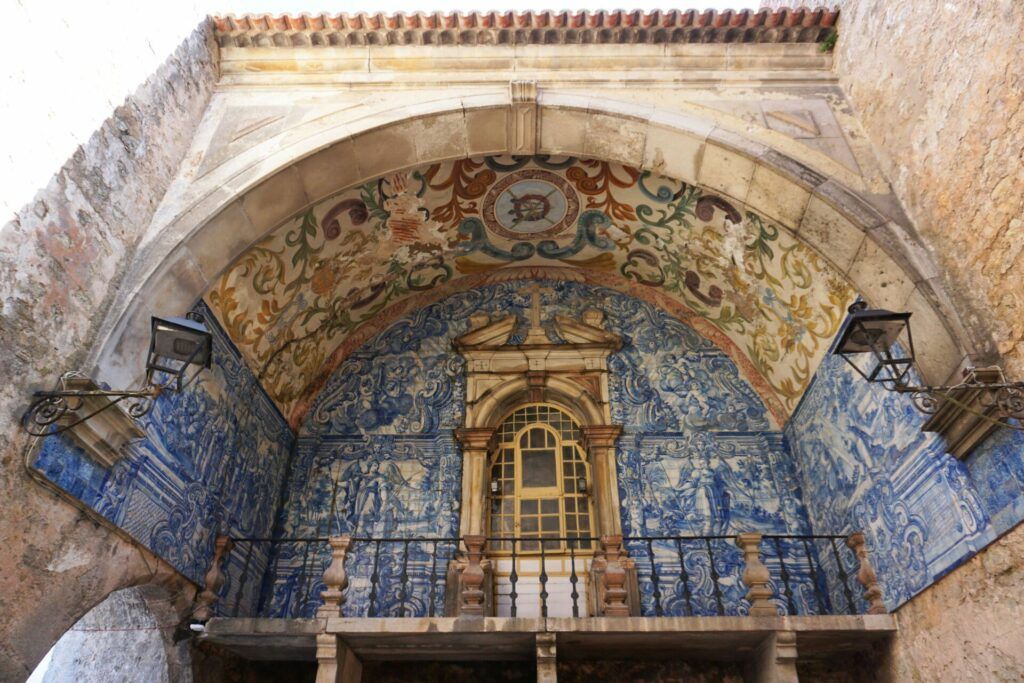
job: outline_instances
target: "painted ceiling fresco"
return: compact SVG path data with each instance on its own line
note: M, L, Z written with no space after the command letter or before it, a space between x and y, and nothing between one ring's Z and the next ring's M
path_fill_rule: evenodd
M829 264L785 229L739 205L682 182L618 164L567 156L467 158L395 173L339 193L279 227L246 251L207 293L207 301L268 392L295 427L320 387L349 352L399 316L459 290L512 278L575 279L618 289L660 306L717 344L734 360L780 424L791 414L838 328L855 293Z

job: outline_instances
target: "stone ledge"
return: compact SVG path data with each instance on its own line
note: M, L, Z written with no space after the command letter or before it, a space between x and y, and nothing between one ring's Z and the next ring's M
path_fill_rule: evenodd
M754 617L732 616L721 617L539 618L373 618L289 619L212 619L201 638L251 658L312 659L315 639L321 628L341 638L362 660L478 660L527 659L533 657L537 633L556 633L557 644L575 657L647 657L657 653L717 660L742 659L751 655L767 636L779 632L795 632L801 657L822 657L841 652L867 649L872 643L889 638L897 631L894 617L887 615L859 615Z

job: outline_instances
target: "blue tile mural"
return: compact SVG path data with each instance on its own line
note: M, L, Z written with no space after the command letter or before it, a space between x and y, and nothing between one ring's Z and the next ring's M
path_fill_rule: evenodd
M628 535L733 534L742 529L806 534L810 528L801 501L800 482L781 432L771 430L766 409L727 356L690 328L647 303L607 289L571 282L541 281L545 320L557 313L577 317L588 307L598 306L606 313L606 327L623 337L624 347L609 361L613 419L626 426L618 459L624 530ZM451 431L463 422L464 368L450 341L467 330L470 314L515 312L522 323L512 342L524 335L532 282L508 282L454 295L400 320L361 347L332 375L301 428L279 532L283 538L320 537L343 531L361 537L452 537L457 533L461 459ZM431 603L439 614L443 597L443 572L452 548L445 545L437 567L424 544L403 545L358 543L348 566L351 584L346 614L398 615L401 597L418 596L404 614L428 615ZM739 553L731 539L713 541L714 571L705 552L694 552L687 562L688 581L681 584L677 549L655 543L666 614L715 614L715 584L732 610L742 610ZM326 544L286 543L273 556L262 613L268 616L311 616L320 600L318 578L330 559ZM648 564L640 567L646 612L655 610ZM792 559L794 584L807 564L806 553ZM554 328L547 328L549 339L559 341Z
M863 381L839 356L828 356L818 370L815 379L785 430L803 483L804 499L813 528L819 533L864 530L889 609L895 608L948 572L1022 519L1021 491L1024 486L1024 436L1018 431L1000 429L963 462L948 454L938 436L920 432L924 419L913 407L909 399Z
M209 565L215 536L220 532L238 536L269 536L295 436L208 310L201 303L196 309L206 317L214 339L212 369L203 372L182 394L164 393L141 423L148 437L128 445L124 457L109 470L98 465L68 439L62 436L45 438L35 463L45 476L133 536L189 578L200 583ZM229 559L229 579L224 591L226 605L255 603L259 581L240 579L244 555L237 549ZM260 575L267 563L266 550L249 555L250 575Z
M866 533L890 609L907 600L1024 519L1024 434L1001 429L964 462L947 455L940 440L919 430L923 420L907 399L862 381L839 357L827 357L786 429L774 430L765 407L728 358L714 345L659 309L617 292L576 282L541 281L544 318L559 313L575 317L597 305L625 344L609 361L613 421L625 425L617 455L622 528L628 537L715 536L719 539L632 541L627 547L636 559L644 614L691 615L745 612L739 552L730 537L747 529L778 535ZM164 395L144 422L147 438L129 445L123 458L108 472L63 438L46 438L35 464L44 474L199 582L206 571L217 531L242 537L317 538L346 532L365 539L396 537L452 538L458 533L461 456L452 431L463 422L464 368L450 341L467 330L471 314L516 312L522 323L512 340L523 338L532 283L509 281L452 296L407 316L373 338L344 362L319 395L295 437L211 316L215 345L215 366L184 393ZM456 547L445 540L398 543L363 540L352 549L347 614L411 616L443 613L446 566ZM227 614L312 615L320 600L320 578L330 558L325 542L242 543L232 552L220 609ZM767 537L763 553L783 608L801 613L862 610L859 592L843 586L855 569L844 543Z

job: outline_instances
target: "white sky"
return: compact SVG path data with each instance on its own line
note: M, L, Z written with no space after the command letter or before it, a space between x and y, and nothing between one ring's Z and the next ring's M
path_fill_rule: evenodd
M321 0L77 0L0 0L0 9L7 25L16 27L0 43L0 71L3 87L0 115L0 227L31 200L68 159L132 92L150 76L207 14L352 12L473 11L615 9L619 1L539 0L361 0L330 3ZM757 5L761 0L694 0L698 9L724 9ZM652 8L640 2L626 7ZM688 8L685 1L675 7Z
M393 0L330 3L318 0L217 0L203 4L214 8L210 13L280 12L299 13L303 12L318 13L324 11L332 13L365 11L370 12L460 11L557 10L590 10L633 9L639 8L648 9L688 8L702 9L733 9L757 5L760 1L697 0L693 3L661 4L656 5L646 2L634 2L623 6L619 0L612 0L607 4L574 0L552 0L548 2L533 0L510 0L503 2L496 0Z

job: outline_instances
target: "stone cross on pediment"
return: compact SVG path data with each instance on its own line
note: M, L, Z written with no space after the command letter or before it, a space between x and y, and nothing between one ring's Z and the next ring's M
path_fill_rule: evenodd
M542 326L541 313L541 297L542 293L554 293L550 288L542 287L536 282L530 286L531 294L531 304L529 314L529 327L523 344L548 344L550 342Z
M565 343L559 344L551 341L543 329L541 295L554 291L535 282L530 286L531 302L528 314L528 331L522 343L516 346L530 347L543 346L556 347L564 351L575 345L599 345L613 350L621 347L621 338L604 328L604 312L597 308L587 308L578 320L561 314L555 314L552 320L555 330ZM506 347L519 323L518 317L511 313L492 319L489 314L480 312L470 316L469 331L454 340L453 345L460 350Z

